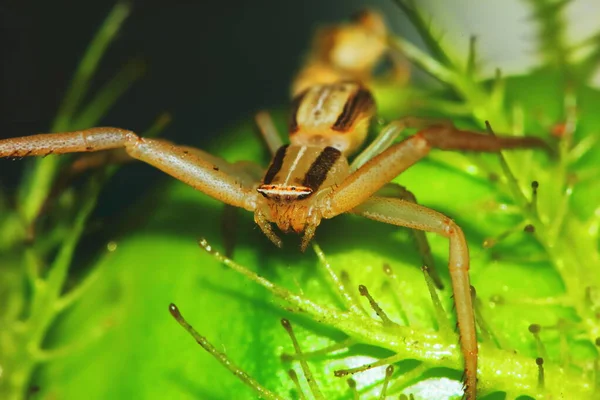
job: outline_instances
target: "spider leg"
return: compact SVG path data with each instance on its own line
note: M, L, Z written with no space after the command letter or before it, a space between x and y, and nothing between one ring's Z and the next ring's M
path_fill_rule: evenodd
M98 168L108 164L119 164L131 162L138 160L130 155L125 148L117 148L95 153L85 154L76 159L69 168L70 174L79 174L89 169ZM243 168L232 167L232 165L226 161L205 151L194 147L178 145L177 147L181 149L197 156L213 164L223 171L229 174L234 175L238 173L244 174ZM173 146L173 142L163 139L153 139L154 141Z
M454 124L449 120L411 117L407 117L390 123L383 128L375 139L362 151L358 154L350 165L351 171L355 171L368 161L382 152L389 148L405 129L415 128L420 129L430 126L442 126L452 128Z
M114 150L109 150L98 153L82 155L74 160L68 167L67 171L69 175L78 175L88 170L99 168L106 165L113 164L124 164L135 160L123 149L112 149Z
M368 161L350 175L324 198L324 206L322 212L322 218L330 218L352 209L365 201L372 195L402 172L427 155L431 149L474 151L487 152L497 152L503 149L518 148L530 148L537 147L547 149L546 143L539 138L531 137L510 137L496 136L458 129L449 125L440 124L427 127L416 134L400 142L393 145ZM399 124L406 126L402 119Z
M416 229L411 229L411 233L412 233L423 263L428 269L430 275L435 284L438 289L443 289L444 287L436 268L430 246L425 231ZM396 198L416 204L418 204L415 195L404 187L395 183L388 183L374 195L380 197Z
M187 151L211 163L222 171L239 179L244 186L251 187L255 182L259 182L264 173L263 168L257 164L247 161L243 161L231 164L226 161L207 152L193 147L183 146L179 146L180 149ZM81 173L89 169L97 168L109 164L122 164L137 160L129 155L125 149L121 148L104 151L98 153L86 154L78 158L70 165L64 178L66 183L73 176ZM225 249L225 254L232 259L235 246L236 237L237 215L237 207L226 204L224 204L221 221L221 228ZM165 144L173 145L172 143L163 139L154 139Z
M274 156L278 149L284 145L283 141L281 137L278 132L269 112L265 111L261 111L255 115L255 120L258 126L262 136L265 141L270 152L271 156Z
M353 161L351 165L351 171L355 171L368 161L382 152L389 148L405 129L415 128L420 129L436 126L444 127L448 129L454 129L453 123L449 120L441 119L432 119L412 117L407 117L396 121L391 122L387 126L383 128L373 142L358 155Z
M223 210L221 220L221 230L223 238L226 256L232 258L235 250L237 235L236 229L238 214L236 208L229 205L225 204ZM272 157L280 147L283 146L283 142L270 115L267 111L262 111L256 114L255 119L264 140L269 150ZM229 172L232 174L245 177L248 186L261 181L264 174L264 169L258 165L248 161L241 161L233 165L235 172Z
M235 166L200 150L177 146L161 140L141 138L131 131L117 128L104 127L64 133L42 134L4 140L0 140L0 157L45 156L51 154L61 154L79 152L90 152L123 148L129 156L147 163L204 193L224 203L254 211L257 195L253 188L244 185L246 179L235 176Z
M434 232L449 238L449 269L452 282L460 338L460 342L465 364L465 391L466 399L476 400L477 362L477 341L474 316L468 271L469 267L468 247L461 229L449 218L437 212L417 204L398 199L374 196L349 212L360 215L367 218L399 226L403 226L424 231Z
M225 255L230 258L233 257L237 240L237 223L239 214L237 207L235 207L224 203L221 219L221 230L225 251ZM261 181L264 174L264 168L254 162L248 161L240 161L231 165L228 173L241 179L245 186L253 188L256 183Z

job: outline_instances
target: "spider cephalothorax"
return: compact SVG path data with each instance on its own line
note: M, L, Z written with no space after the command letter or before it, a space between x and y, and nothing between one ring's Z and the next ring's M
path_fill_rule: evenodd
M305 249L321 219L319 211L322 207L320 203L324 194L330 192L332 187L341 183L349 173L349 167L346 159L339 150L333 147L327 147L283 145L276 153L270 166L257 190L263 197L258 199L257 212L263 214L265 220L276 224L281 231L286 232L293 231L297 233L305 233L302 248ZM260 227L275 244L280 245L279 239L274 240L274 235L258 216L257 221Z

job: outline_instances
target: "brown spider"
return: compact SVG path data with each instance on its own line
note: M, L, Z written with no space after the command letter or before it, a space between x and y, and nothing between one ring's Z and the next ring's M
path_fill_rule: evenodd
M289 132L290 144L284 145L269 115L265 112L257 114L257 123L274 158L265 173L257 164L246 162L233 164L198 149L176 145L162 140L141 138L131 131L112 127L101 127L72 132L45 134L0 140L0 157L20 157L117 149L124 149L129 156L147 163L223 203L253 212L255 221L267 237L278 247L282 243L270 224L275 223L281 231L302 234L301 250L306 249L322 219L329 219L344 213L352 213L385 223L441 234L449 239L449 267L460 335L460 342L465 361L465 397L472 400L476 399L477 361L477 341L469 278L469 258L467 244L461 229L448 217L416 203L410 193L403 189L392 194L384 190L389 182L429 153L431 149L495 152L509 148L545 147L545 142L533 137L500 137L457 129L451 123L412 118L405 118L388 124L376 139L349 163L348 158L364 144L370 122L376 111L375 103L370 91L360 80L345 80L349 72L331 62L321 66L330 71L308 85L304 74L295 86L303 89L293 98ZM419 132L398 143L391 144L406 128L418 128ZM335 74L344 78L331 81ZM371 64L382 54L374 55Z

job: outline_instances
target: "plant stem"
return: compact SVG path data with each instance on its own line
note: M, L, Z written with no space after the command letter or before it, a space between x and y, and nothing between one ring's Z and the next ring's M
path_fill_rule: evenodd
M39 360L37 356L40 352L41 347L47 331L60 311L56 306L59 302L76 246L84 230L85 224L95 205L100 186L98 179L91 179L70 232L66 237L53 264L50 269L46 279L40 278L35 279L32 301L30 307L29 317L24 323L25 330L15 335L15 343L13 347L16 351L8 358L4 360L4 373L8 378L0 397L4 399L15 400L26 397L27 389L31 375Z

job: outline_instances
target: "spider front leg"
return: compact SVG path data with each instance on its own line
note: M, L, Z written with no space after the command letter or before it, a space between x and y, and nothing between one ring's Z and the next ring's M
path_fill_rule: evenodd
M445 123L430 126L399 143L393 145L366 162L358 169L353 162L353 167L357 169L329 194L324 200L325 207L322 212L323 218L331 218L342 213L349 211L363 202L402 172L427 155L432 148L447 150L486 152L497 152L503 149L530 148L541 148L547 150L549 146L542 140L535 137L514 137L496 136L465 130L460 130L451 125ZM413 118L409 118L393 122L385 129L398 125L402 129L411 126Z
M222 159L202 150L196 148L185 146L176 146L181 150L194 155L205 161L213 164L213 169L217 169L230 176L235 177L241 182L243 186L250 187L256 182L259 182L264 173L264 169L257 164L247 161L243 161L232 164ZM138 160L134 158L123 148L119 148L95 153L87 154L76 159L69 165L65 175L59 182L58 187L62 187L75 175L82 173L89 169L99 168L106 165L113 164L122 164ZM225 254L231 258L234 250L236 238L237 216L237 207L225 203L221 220L221 228L225 249ZM174 144L164 139L153 139L156 143L160 142L167 146L174 146Z
M176 145L169 141L162 139L151 139L156 143L161 143L167 146L175 146L180 150L192 154L205 161L212 164L214 169L219 170L239 180L246 186L250 186L261 179L264 172L262 167L257 164L247 161L241 161L232 164L203 150L188 146ZM68 167L68 172L73 175L79 174L88 170L112 164L122 164L140 160L131 156L125 148L119 148L117 149L107 150L92 154L86 154L74 160L72 164ZM144 139L145 142L150 139Z
M427 237L424 231L416 229L410 229L422 259L423 265L427 267L430 276L438 289L444 289L444 286L436 268ZM413 203L418 204L417 200L414 194L402 186L394 183L388 183L383 188L376 192L376 197L395 198Z
M159 140L141 138L131 131L109 127L103 127L72 132L36 135L10 139L0 140L0 157L20 157L81 152L90 152L123 148L129 156L147 163L204 193L227 204L253 211L256 205L256 192L248 183L248 178L243 175L237 176L235 166L213 156L209 156L201 150L178 146Z
M438 132L461 132L465 134L461 142L464 144L459 147L452 147L451 149L482 151L497 151L501 149L518 148L531 148L538 147L548 151L550 150L547 144L539 138L531 137L513 137L499 136L493 141L492 146L484 144L490 140L488 139L481 140L482 135L478 133L458 130L450 120L444 119L423 118L417 117L407 117L392 122L385 126L374 140L363 150L356 156L351 164L351 171L356 171L371 159L384 151L391 146L404 130L412 128L423 129L427 132L434 133L434 130ZM470 135L472 133L476 136Z
M398 199L378 197L374 196L350 212L367 218L394 225L407 227L440 234L449 239L449 270L452 284L462 351L465 363L465 394L467 399L476 400L477 365L477 355L478 351L473 306L471 297L469 275L469 256L467 244L462 231L452 220L442 214L417 204Z
M411 117L407 117L396 121L391 122L382 129L374 140L363 150L356 156L350 166L351 171L356 171L371 159L387 149L391 146L404 130L412 128L422 129L427 127L436 126L441 126L446 128L453 129L454 125L450 120L442 119L423 118Z

